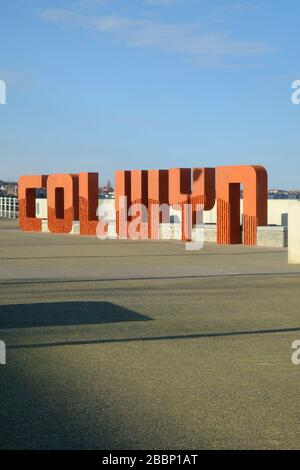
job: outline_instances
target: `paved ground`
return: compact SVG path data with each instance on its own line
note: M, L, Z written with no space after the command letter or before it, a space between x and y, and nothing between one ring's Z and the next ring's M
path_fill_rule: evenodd
M0 221L0 337L8 346L6 366L0 366L0 448L106 449L223 448L300 448L300 368L291 363L291 343L300 338L300 266L288 267L286 249L262 249L241 247L218 247L210 243L200 252L186 252L179 242L149 242L99 241L95 238L23 233L18 231L14 222Z

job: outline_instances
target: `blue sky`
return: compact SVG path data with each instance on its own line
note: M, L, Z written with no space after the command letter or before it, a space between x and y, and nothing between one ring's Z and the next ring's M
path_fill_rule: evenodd
M239 164L264 164L269 172L270 187L300 188L300 107L291 103L292 82L300 78L299 39L300 3L296 0L128 0L0 0L0 79L5 80L7 88L7 104L0 106L1 179L15 179L22 174L89 171L99 171L102 183L112 176L115 169L187 167Z

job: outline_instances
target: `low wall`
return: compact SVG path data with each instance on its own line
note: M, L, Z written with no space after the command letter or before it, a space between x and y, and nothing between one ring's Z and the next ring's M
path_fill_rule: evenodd
M290 218L289 226L288 241L288 262L291 264L300 264L300 201L297 201L297 204L291 205L289 214Z
M268 199L268 225L272 225L287 226L288 224L288 215L289 209L299 202L296 200L284 200ZM204 223L216 224L216 204L213 209L204 213ZM243 200L241 200L241 214L243 207Z
M298 204L298 200L276 200L268 199L268 225L288 226L288 215L289 209ZM39 218L47 219L47 199L36 199L36 216ZM216 206L210 211L204 212L204 224L216 224ZM115 200L113 199L99 199L99 204L103 206L114 206ZM171 214L179 215L178 212L171 209ZM243 206L243 200L241 200L241 213Z
M258 227L257 236L257 245L268 247L288 247L288 214L291 209L300 205L300 202L296 200L268 200L268 220L269 226L265 227ZM206 242L216 242L216 207L210 211L204 212L204 219L205 229L204 238ZM180 232L180 225L175 223L173 224L163 224L160 228L160 238L168 238L181 239ZM36 214L38 218L47 219L47 199L36 199ZM105 212L107 209L110 213L114 206L115 201L112 199L99 199L99 204ZM171 215L174 222L180 222L180 212L176 211L171 208ZM74 222L72 233L79 233L79 224ZM44 230L47 231L47 222L43 221ZM241 213L242 211L243 202L241 199ZM197 238L195 234L193 238Z
M281 226L277 225L279 226L274 226L258 227L257 232L257 246L266 247L277 247L279 248L288 246L288 228L285 226Z
M279 226L267 226L265 227L258 227L257 238L257 246L278 248L287 247L288 234L287 227ZM192 231L192 241L196 242L204 240L206 242L216 243L217 235L216 224L204 224L204 234L203 229L194 227ZM159 238L167 240L170 239L177 240L181 240L181 223L171 223L169 224L165 223L160 225L159 230ZM79 221L74 221L71 234L79 234L80 232ZM49 232L47 219L42 221L42 232ZM110 232L110 238L116 238L116 234L113 228Z

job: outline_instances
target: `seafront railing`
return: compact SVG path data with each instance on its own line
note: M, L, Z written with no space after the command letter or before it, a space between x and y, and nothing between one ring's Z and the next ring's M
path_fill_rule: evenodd
M18 217L18 199L14 197L0 197L0 217L2 218L6 218L17 219Z

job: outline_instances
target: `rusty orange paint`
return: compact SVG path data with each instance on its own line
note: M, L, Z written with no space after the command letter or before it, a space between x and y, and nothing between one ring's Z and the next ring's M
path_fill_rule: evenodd
M262 226L267 225L267 190L268 182L267 171L261 166L242 165L244 166L229 166L217 167L216 173L217 213L217 244L237 244L242 242L247 245L256 245L257 241L257 226ZM243 241L241 238L240 215L240 185L244 186L243 197Z
M159 239L159 224L163 221L163 217L165 222L169 222L169 174L168 170L149 170L148 173L148 234L149 238L154 239ZM165 209L163 215L160 209L163 205Z
M117 170L115 173L115 200L116 222L116 231L117 235L121 238L128 238L128 209L131 205L131 172L127 170ZM126 205L124 197L126 199Z
M46 188L47 175L33 175L29 176L20 176L18 183L18 195L19 217L19 226L22 230L27 231L41 231L42 227L42 220L37 218L36 217L35 212L36 189L42 188Z
M81 235L96 235L96 233L98 222L97 210L98 208L98 173L83 172L79 174L79 210L80 232Z
M190 240L192 224L196 219L196 212L199 205L201 206L202 210L208 211L214 207L215 201L215 168L178 168L169 170L169 203L177 210L181 210L182 218L182 240ZM191 205L190 211L187 204Z
M215 203L215 188L217 195L217 243L222 244L242 243L255 246L257 239L257 225L267 225L267 171L261 166L242 165L218 167L216 171L212 168L175 168L168 170L149 170L116 171L115 176L115 202L117 234L122 238L128 238L128 222L140 223L139 238L159 238L159 224L163 220L159 208L163 205L167 206L168 217L170 205L182 211L182 240L189 240L196 210L211 210ZM98 173L67 174L24 176L19 179L19 225L23 230L40 231L42 222L35 217L35 197L36 189L47 185L48 211L48 226L50 231L57 233L67 233L71 231L74 220L80 220L80 233L84 235L97 234L98 219L97 215L98 201ZM137 221L139 215L128 217L128 209L133 204L142 204L148 209L149 223L147 218ZM240 214L240 185L244 186L243 239L241 241ZM122 200L122 196L127 197L127 205Z
M130 173L130 181L131 179L130 188L130 193L131 205L132 211L134 211L136 215L132 214L129 220L132 222L138 218L139 222L136 227L136 234L137 238L146 239L148 238L148 171L144 170L132 170ZM143 205L143 208L139 207Z
M191 203L194 204L198 203L203 205L203 210L208 211L212 210L215 204L215 168L192 168L192 182L191 199Z
M54 233L70 233L72 229L73 221L79 219L79 179L77 174L53 174L48 177L47 182L47 194L48 216L48 229Z
M187 234L186 225L186 219L185 221L186 212L184 209L185 205L189 203L190 199L191 187L191 168L173 168L169 170L169 204L176 210L181 210L182 239L182 241L191 239L191 234Z
M215 168L210 168L193 168L192 173L192 183L191 200L193 216L193 224L196 224L197 218L196 216L200 206L203 211L208 211L212 210L215 204Z
M188 203L191 191L191 168L173 168L169 170L169 204L173 206L178 206L179 209L183 203Z

